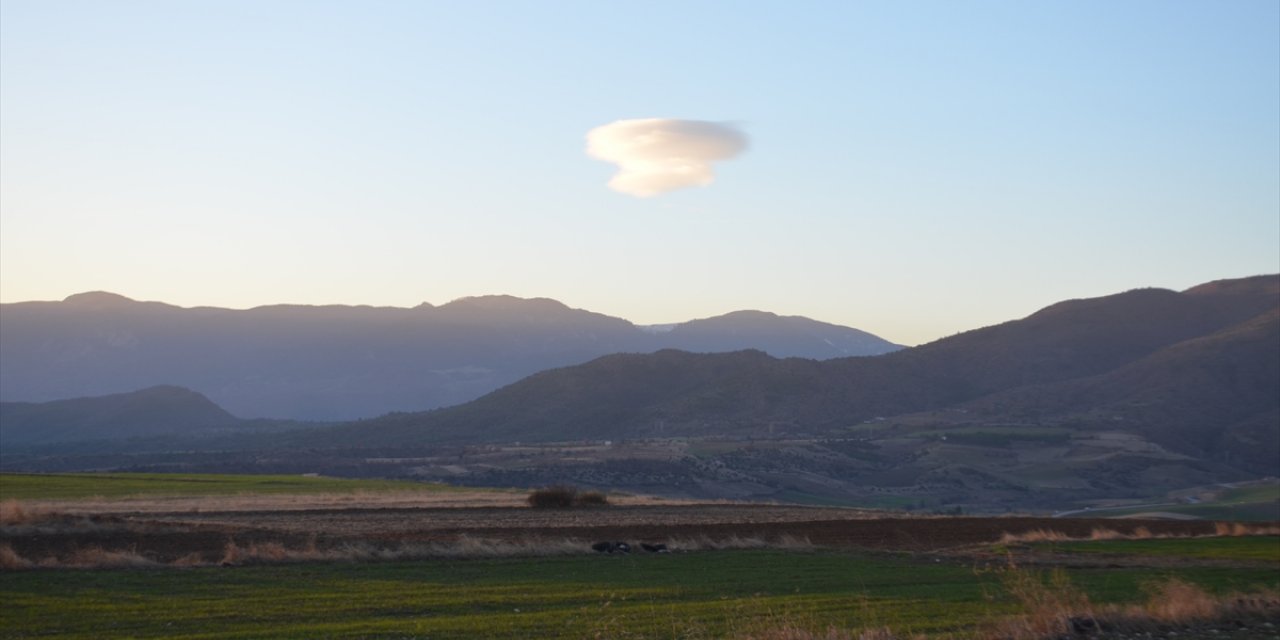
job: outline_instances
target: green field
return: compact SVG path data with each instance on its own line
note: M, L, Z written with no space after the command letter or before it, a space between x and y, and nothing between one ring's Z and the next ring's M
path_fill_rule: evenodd
M1129 556L1197 558L1267 562L1273 564L1272 570L1280 569L1280 536L1255 536L1249 537L1187 538L1057 542L1035 544L1035 548L1064 553L1103 554L1117 554Z
M529 559L423 561L361 564L305 564L222 568L91 571L25 571L0 573L0 637L277 638L363 637L498 638L701 638L735 636L791 624L812 629L888 627L900 633L966 633L988 618L1019 612L1019 606L1003 591L1001 570L978 570L962 562L941 562L925 557L837 552L725 551L620 557L591 555ZM1193 568L1074 570L1068 576L1096 602L1123 602L1144 599L1144 585L1175 575L1218 592L1280 586L1280 573L1272 567L1241 569Z
M0 500L49 500L90 498L94 497L119 498L142 496L206 496L256 494L297 494L344 493L362 491L459 491L464 490L445 485L383 480L359 480L293 475L184 474L142 473L12 474L0 474Z
M1207 520L1234 521L1280 521L1280 485L1262 485L1229 489L1213 500L1201 503L1136 507L1132 508L1097 509L1090 513L1080 513L1075 515L1094 517L1117 517L1155 511L1181 514Z
M1233 488L1226 491L1215 503L1221 504L1251 503L1271 501L1280 501L1280 484L1260 484L1262 485Z
M1205 519L1228 520L1280 521L1280 485L1273 484L1230 489L1210 503L1180 506L1180 512L1198 516Z

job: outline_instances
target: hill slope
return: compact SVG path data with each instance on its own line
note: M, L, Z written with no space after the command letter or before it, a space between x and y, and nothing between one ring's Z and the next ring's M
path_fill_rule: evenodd
M130 393L38 403L0 403L0 441L12 445L145 437L176 434L190 434L239 426L243 422L200 394L180 387L158 386Z
M614 439L659 436L826 434L873 418L937 410L987 398L982 405L986 421L1021 420L1039 416L1122 429L1129 425L1180 451L1214 455L1244 455L1250 441L1266 442L1280 427L1273 419L1280 409L1275 382L1280 350L1275 319L1278 275L1209 284L1183 292L1149 289L1056 304L1028 317L875 358L847 358L824 361L774 358L759 352L702 355L668 351L647 355L612 355L578 366L543 372L465 405L422 414L403 414L308 434L307 442L326 445L485 441L548 441L581 438ZM1106 411L1124 405L1126 425L1117 426ZM1245 462L1280 467L1255 455Z
M991 419L1011 419L1116 429L1138 434L1171 450L1204 455L1257 468L1273 468L1280 464L1280 309L1274 309L1249 320L1205 336L1182 341L1101 375L1054 384L1025 387L989 396L964 406L976 415Z

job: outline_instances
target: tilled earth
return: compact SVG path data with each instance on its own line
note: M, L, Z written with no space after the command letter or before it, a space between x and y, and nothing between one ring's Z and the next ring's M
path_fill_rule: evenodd
M86 549L126 552L164 563L193 555L215 561L230 542L239 545L274 543L292 549L332 549L356 543L391 549L408 544L453 542L463 538L524 543L578 541L585 551L597 540L678 544L692 539L713 543L738 538L770 541L806 541L816 546L938 552L998 541L1005 533L1016 534L1049 529L1073 537L1086 537L1096 528L1128 533L1142 526L1153 534L1201 535L1214 533L1214 523L1200 521L1061 519L1030 517L881 517L861 510L791 506L717 505L650 505L561 510L514 507L335 509L177 513L117 514L59 518L24 526L0 528L0 545L7 545L22 558L34 561L69 558Z

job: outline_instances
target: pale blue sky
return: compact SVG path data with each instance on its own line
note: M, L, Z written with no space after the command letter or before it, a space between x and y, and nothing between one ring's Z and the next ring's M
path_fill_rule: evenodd
M1052 302L1146 286L1182 288L1213 279L1280 271L1280 4L1273 0L993 2L313 2L4 0L0 5L0 300L56 299L95 288L173 304L245 307L277 302L406 305L491 293L546 297L642 323L673 322L751 307L849 324L909 345L1025 315ZM686 118L734 123L751 138L748 152L718 166L711 186L641 200L605 188L614 168L584 154L586 131L622 118Z

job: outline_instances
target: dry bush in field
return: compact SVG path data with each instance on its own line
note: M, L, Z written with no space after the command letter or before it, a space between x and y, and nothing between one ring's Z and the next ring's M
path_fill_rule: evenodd
M1016 534L1005 532L998 541L1002 544L1040 542L1054 542L1071 540L1072 538L1066 534L1056 531L1044 529L1037 529Z
M1004 533L998 541L1002 544L1048 542L1060 542L1086 540L1128 540L1206 537L1210 535L1239 537L1252 536L1280 535L1280 526L1266 523L1216 522L1214 534L1169 533L1155 534L1148 527L1138 526L1128 533L1105 528L1094 528L1087 537L1072 536L1052 529L1038 529L1017 533Z
M0 569L7 570L12 570L29 568L32 565L29 561L23 558L13 550L11 546L7 544L0 544Z
M1096 606L1058 570L1051 573L1047 582L1036 572L1010 566L1002 577L1006 591L1022 605L1023 614L995 622L979 636L1005 638L1012 640L1037 640L1048 637L1080 636L1105 630L1111 632L1152 632L1174 627L1228 621L1269 619L1280 607L1280 594L1270 590L1214 595L1197 585L1173 578L1149 584L1146 588L1148 600L1141 604Z
M27 505L20 501L11 499L0 502L0 525L26 525L35 524L58 516L59 515L47 509Z
M1087 537L1072 536L1058 531L1046 529L1037 529L1017 534L1004 533L998 542L1007 544L1013 543L1058 542L1086 540L1095 540L1146 539L1172 537L1193 537L1189 535L1155 535L1147 527L1139 526L1130 533L1123 533L1112 529L1094 528Z
M573 487L564 485L557 485L537 489L530 493L527 500L530 506L536 508L565 508L573 506L577 493L577 489Z
M1043 638L1072 633L1071 620L1076 618L1094 620L1094 610L1086 594L1071 585L1065 573L1060 570L1051 571L1047 585L1037 572L1026 571L1010 565L1001 576L1001 581L1009 595L1020 604L1023 610L1023 615L1003 620L996 625L995 637L1008 638Z
M1212 594L1197 585L1174 578L1146 585L1148 600L1140 604L1108 606L1098 613L1098 628L1132 632L1158 632L1169 628L1227 621L1235 623L1253 620L1272 620L1280 606L1280 593L1270 590L1262 590L1244 594L1238 593Z
M1001 575L1005 591L1022 607L1020 614L989 621L978 627L972 637L982 639L1017 640L1042 640L1046 638L1150 636L1174 629L1186 634L1185 628L1198 625L1227 622L1234 626L1273 619L1280 606L1280 593L1268 590L1246 593L1210 594L1199 586L1176 579L1153 583L1147 587L1148 600L1144 603L1125 605L1095 605L1058 570L1046 575L1010 565ZM903 640L922 637L898 633L884 626L860 629L816 628L809 620L784 618L770 621L766 627L733 635L739 640Z
M450 542L402 545L393 547L381 547L361 542L349 543L340 547L324 550L319 549L312 543L303 548L291 549L275 542L251 543L243 547L231 540L226 543L220 563L225 566L249 564L272 564L321 561L370 562L435 558L532 557L581 554L588 548L582 542L568 539L534 539L515 542L462 536ZM173 562L174 566L192 566L201 559L189 557Z
M1160 622L1182 624L1211 618L1217 613L1220 606L1220 599L1210 594L1199 586L1174 578L1154 585L1149 590L1150 599L1136 613Z
M109 550L95 546L91 546L75 550L71 555L55 565L82 568L126 568L154 566L155 562L132 551L123 551Z
M604 506L609 504L608 498L603 492L595 491L589 491L578 494L574 502L575 506Z
M784 535L770 539L759 537L743 537L735 535L727 538L714 538L705 535L694 538L670 538L665 545L671 550L680 552L718 550L761 549L771 549L793 551L811 551L817 548L807 537L798 537L791 535Z
M609 504L608 498L604 493L597 491L580 492L577 488L567 485L554 485L534 490L528 497L527 501L530 506L536 508L561 508L591 506L604 506Z
M1215 522L1215 533L1219 536L1229 536L1233 537L1252 536L1280 535L1280 526L1272 524L1237 522Z

